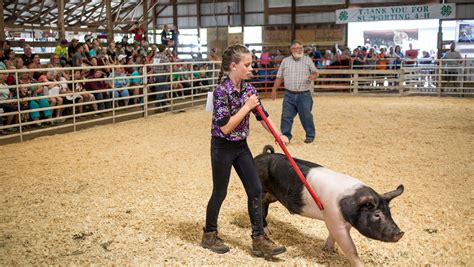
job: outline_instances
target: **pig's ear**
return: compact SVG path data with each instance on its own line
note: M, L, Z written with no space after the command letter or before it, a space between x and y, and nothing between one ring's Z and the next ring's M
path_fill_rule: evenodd
M390 201L394 198L402 194L404 190L404 186L403 185L399 185L396 190L391 191L384 194L383 193L383 197L389 201Z

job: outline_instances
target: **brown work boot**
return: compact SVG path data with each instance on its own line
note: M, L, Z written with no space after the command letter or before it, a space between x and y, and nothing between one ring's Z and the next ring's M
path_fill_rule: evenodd
M223 254L229 251L231 249L226 245L225 245L223 240L219 237L217 231L209 232L205 232L205 228L204 230L201 244L203 248L209 249L214 252L216 253Z
M277 255L282 253L286 251L286 249L284 246L278 245L269 238L266 234L264 234L254 237L252 235L252 251L255 256L260 257L265 257Z

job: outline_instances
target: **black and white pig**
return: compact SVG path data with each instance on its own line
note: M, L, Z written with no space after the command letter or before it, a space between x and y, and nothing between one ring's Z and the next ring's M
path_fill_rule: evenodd
M336 241L345 255L349 258L351 265L356 266L363 265L360 259L350 234L351 227L355 228L363 235L370 238L387 242L396 242L402 238L403 233L392 219L389 207L389 201L403 193L403 185L398 186L396 190L380 195L371 188L353 177L336 172L314 163L298 159L294 159L325 208L320 210L308 191L298 177L296 173L284 154L275 153L272 146L268 145L264 147L263 153L255 157L256 164L263 189L263 213L265 230L268 232L266 217L270 203L277 201L281 202L291 213L322 220L324 221L329 232L324 248L330 251L334 251L334 245Z

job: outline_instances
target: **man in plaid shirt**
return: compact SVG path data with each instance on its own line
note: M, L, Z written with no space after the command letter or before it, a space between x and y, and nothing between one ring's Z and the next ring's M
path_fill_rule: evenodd
M152 70L153 74L162 74L154 77L154 83L163 83L169 80L168 79L169 75L163 73L170 73L170 65L161 65L164 63L168 63L170 62L165 52L166 46L162 44L158 45L159 52L154 55L152 65L153 63ZM153 92L161 92L169 90L169 85L156 85L151 87ZM158 101L166 99L166 93L159 93L155 95L155 100ZM159 102L155 104L157 108L158 107L165 106L167 101L162 101L164 102Z
M294 40L290 47L292 54L284 59L280 65L272 91L271 98L275 100L277 90L284 80L285 96L284 94L281 122L281 132L291 140L292 136L291 131L294 118L298 113L303 127L306 133L305 143L309 143L313 142L316 134L313 118L312 111L313 100L312 95L312 82L319 76L315 65L309 57L304 54L302 42Z

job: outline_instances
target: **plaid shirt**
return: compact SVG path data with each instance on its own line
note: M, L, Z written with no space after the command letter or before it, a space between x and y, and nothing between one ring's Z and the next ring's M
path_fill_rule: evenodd
M152 66L152 69L153 73L164 73L169 72L169 65L162 65L162 63L168 63L170 62L165 52L157 52L153 58L152 64L156 64L157 61L158 63L158 65L156 65Z
M288 91L299 92L307 91L312 89L312 81L308 80L308 76L312 73L317 71L315 65L309 57L305 55L300 59L296 60L291 56L286 57L282 62L278 70L277 78L283 78L285 87Z

